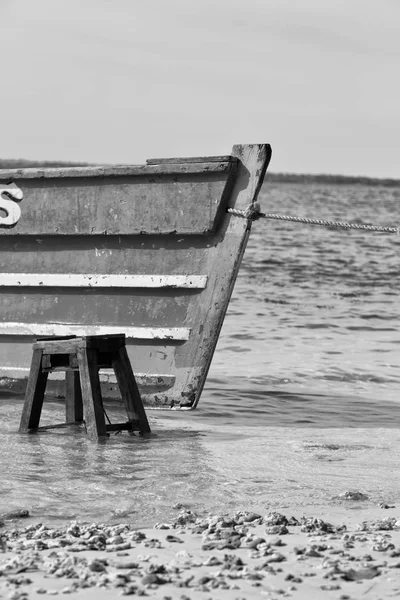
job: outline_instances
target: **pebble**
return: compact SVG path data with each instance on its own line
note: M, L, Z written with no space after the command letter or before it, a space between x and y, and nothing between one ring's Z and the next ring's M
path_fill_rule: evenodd
M327 591L332 591L336 590L341 589L341 586L338 584L325 584L320 586L321 589Z
M118 552L124 550L130 549L131 547L131 543L127 541L119 544L111 544L106 547L106 551L109 552Z
M289 533L289 531L285 525L281 524L279 525L275 525L267 526L265 529L265 533L269 535L285 535Z
M106 566L103 561L94 559L87 564L88 569L94 572L101 572L106 571Z
M271 546L281 547L286 545L284 541L280 538L279 537L271 539L270 539L268 543Z
M234 517L235 521L237 524L248 523L260 522L262 520L262 516L256 513L252 512L241 511L236 513L235 513Z
M149 573L142 578L141 582L143 585L152 584L161 585L167 583L167 580L162 577L161 577L156 573Z
M346 491L341 494L335 497L337 499L355 501L365 501L369 500L369 496L366 494L360 491Z
M335 526L318 518L303 518L301 521L301 531L308 533L312 532L315 533L334 533L346 530L346 526Z
M377 577L381 573L379 569L375 567L368 567L363 569L357 570L352 569L344 570L343 571L339 570L341 574L342 579L349 581L355 581L365 579L371 579Z
M7 596L8 599L11 600L23 600L27 598L28 596L27 592L25 592L17 590L12 590Z
M119 569L125 570L130 569L137 569L139 566L138 562L130 561L123 562L121 561L113 561L112 564L113 567Z
M311 549L307 549L304 553L305 556L310 557L322 557L323 555L314 548L309 548Z
M367 522L367 521L362 522L359 526L359 531L375 531L400 529L400 522L394 517L387 517L387 518L374 521Z
M287 525L288 523L288 519L283 514L276 512L273 512L269 513L264 517L264 521L265 525L270 526Z
M167 535L166 537L166 541L172 543L184 543L182 539L178 538L177 536L171 535Z
M106 539L105 543L108 545L117 545L123 543L124 543L124 538L120 535L116 535L108 538L109 539L105 538ZM99 536L97 536L97 539L99 539ZM94 538L89 538L92 539Z
M394 544L389 541L385 539L380 539L382 540L377 540L374 544L372 548L375 551L382 552L386 552L390 550L394 550L395 548Z
M246 547L250 549L257 549L258 546L265 543L265 539L260 537L256 537L254 538L250 538L250 540L248 542L247 539L244 543L244 547Z
M3 524L4 525L4 521L17 519L26 518L30 517L30 514L28 510L22 509L15 509L17 510L10 511L6 513L1 514L0 516L0 520Z
M222 563L222 561L216 556L212 555L206 559L207 560L202 563L205 566L212 566L221 565Z
M303 581L304 580L297 576L296 576L293 574L290 573L285 576L285 580L287 581L291 581L293 583L302 583Z
M286 558L283 554L276 552L274 552L274 553L267 557L266 558L263 563L263 565L265 565L276 562L281 562L286 560Z
M172 523L156 523L154 526L155 529L165 530L168 529L173 529L174 527Z

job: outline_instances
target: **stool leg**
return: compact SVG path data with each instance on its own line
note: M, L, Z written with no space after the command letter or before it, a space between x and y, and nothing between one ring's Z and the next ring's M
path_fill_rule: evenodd
M83 422L83 406L79 372L77 371L66 371L66 422Z
M48 377L48 372L42 372L42 359L43 351L40 349L35 349L33 353L29 377L25 395L25 400L19 430L20 432L25 433L32 429L38 429L43 403L45 390Z
M77 351L83 406L83 413L89 438L96 441L100 438L107 437L107 433L104 415L97 361L97 350L88 348L82 348Z
M125 347L123 346L116 351L113 357L112 364L128 416L130 421L137 420L139 423L140 431L144 433L150 433L151 431L132 369L130 361Z

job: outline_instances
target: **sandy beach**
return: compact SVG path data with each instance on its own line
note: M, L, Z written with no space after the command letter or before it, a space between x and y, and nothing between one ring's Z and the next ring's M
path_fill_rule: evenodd
M115 525L75 522L60 528L52 528L25 515L12 514L4 515L1 534L0 577L0 595L13 600L51 595L70 595L76 599L111 598L116 595L139 595L163 599L227 599L276 598L289 597L295 599L322 598L352 599L363 598L374 599L394 597L400 594L400 523L395 507L383 506L363 509L355 497L349 497L352 509L336 507L330 520L321 508L320 516L314 515L271 512L265 515L243 511L228 515L208 515L199 517L180 505L176 505L176 519L170 523L158 523L151 529L138 530L132 522Z

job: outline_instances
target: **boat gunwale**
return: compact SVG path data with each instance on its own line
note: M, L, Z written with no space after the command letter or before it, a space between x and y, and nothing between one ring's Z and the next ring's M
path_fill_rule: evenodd
M79 167L26 168L18 169L0 169L0 181L8 181L18 179L47 179L70 178L90 178L138 176L147 177L177 175L210 174L228 173L237 162L231 160L199 162L189 162L185 161L169 163L165 158L166 162L162 162L143 165L103 165Z

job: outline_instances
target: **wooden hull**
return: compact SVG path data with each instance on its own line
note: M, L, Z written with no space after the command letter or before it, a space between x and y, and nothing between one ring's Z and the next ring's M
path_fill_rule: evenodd
M244 210L255 201L270 159L271 151L268 145L234 146L232 156L188 159L151 160L145 166L13 170L0 172L0 376L2 385L23 390L28 375L33 339L38 336L78 334L125 333L129 355L145 404L160 408L194 408L199 401L250 231L251 222L226 213L228 206ZM114 394L115 382L110 372L101 373L106 397ZM55 373L55 392L62 394L63 376Z

